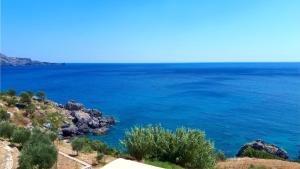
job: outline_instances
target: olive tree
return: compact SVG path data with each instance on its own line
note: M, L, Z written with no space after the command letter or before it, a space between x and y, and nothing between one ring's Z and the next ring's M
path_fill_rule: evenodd
M71 143L72 148L75 152L76 150L76 155L78 155L78 152L82 150L87 141L88 140L84 137L77 137L73 139Z
M22 150L21 153L19 160L19 168L22 169L32 168L43 169L51 169L57 160L57 151L54 145L52 144L46 144L42 142L36 142L38 143L26 145Z
M20 157L19 158L19 168L22 169L32 168L39 169L51 169L57 160L57 150L53 143L51 141L49 135L45 132L38 129L33 129L32 133L29 140L27 141L25 146L22 148Z

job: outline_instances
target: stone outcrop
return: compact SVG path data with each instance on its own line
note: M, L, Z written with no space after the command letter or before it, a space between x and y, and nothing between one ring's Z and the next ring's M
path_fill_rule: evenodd
M115 119L112 117L103 117L101 112L99 110L95 109L86 109L83 104L75 102L76 101L68 101L64 106L60 105L59 106L60 108L64 108L68 113L70 117L72 120L72 124L64 124L61 128L61 136L64 137L69 137L91 133L98 135L106 134L108 131L110 126L115 124Z
M77 103L74 101L70 101L68 102L64 105L65 110L66 109L72 111L76 111L84 109L84 108L83 104Z
M261 140L257 140L243 145L237 154L238 157L242 156L243 152L249 147L254 149L255 150L262 151L276 156L284 159L288 159L288 154L285 150L280 148L277 146L272 144L268 144Z

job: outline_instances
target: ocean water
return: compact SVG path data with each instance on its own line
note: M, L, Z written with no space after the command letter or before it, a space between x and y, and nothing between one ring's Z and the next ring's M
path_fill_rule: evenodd
M64 103L71 99L84 103L87 107L100 109L104 114L116 117L119 122L104 136L89 136L94 139L100 139L113 146L119 146L119 140L123 138L125 131L135 125L160 124L165 127L171 129L184 126L203 130L214 143L216 148L225 152L227 156L234 156L243 144L252 140L261 139L279 146L287 150L291 158L296 158L300 149L300 63L199 63L195 64L74 64L43 66L13 67L1 67L1 92L13 87L19 92L24 90L45 91L49 99L53 99L59 103Z

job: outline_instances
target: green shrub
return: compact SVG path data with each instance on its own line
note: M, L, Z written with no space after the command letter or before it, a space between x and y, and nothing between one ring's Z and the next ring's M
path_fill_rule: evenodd
M0 123L1 121L5 121L9 120L10 116L10 114L8 113L6 113L8 112L2 109L0 109Z
M266 159L277 159L284 160L281 158L276 156L263 151L256 150L250 147L249 147L245 149L241 155L241 157L259 158Z
M42 99L43 102L46 98L46 94L42 91L38 91L36 95Z
M38 143L26 145L22 150L21 153L19 160L19 168L22 169L34 168L41 169L51 169L57 160L57 151L54 145L52 144L46 144L42 142L36 142Z
M10 89L5 93L8 95L12 97L16 95L16 91L14 89Z
M72 148L75 152L76 150L76 155L78 155L78 152L82 150L83 150L84 147L88 144L89 140L87 138L83 137L77 137L73 139L71 143Z
M19 168L22 169L32 168L43 169L50 169L54 165L57 160L57 151L54 145L51 141L49 136L47 133L35 128L32 131L30 138L26 143L24 147L22 148L20 157L19 158Z
M30 93L26 92L22 92L20 95L20 101L21 103L30 104L31 102L32 95Z
M216 159L216 161L225 161L226 159L225 154L222 152L217 152L215 153Z
M29 140L31 133L28 129L22 128L18 128L14 130L12 137L12 142L22 144L20 145L24 145L24 143L25 143Z
M204 133L198 130L194 130L182 128L177 129L174 133L159 126L160 125L153 127L154 126L149 126L145 128L137 127L133 128L125 134L125 139L121 142L125 147L128 153L133 156L138 160L144 159L157 159L161 161L167 161L189 168L209 169L215 167L215 155L213 146L211 142L206 140Z
M28 116L32 117L35 111L35 105L31 104L30 104L26 107L26 111L25 109L27 116Z
M47 132L48 136L53 143L57 138L58 137L57 133L52 131L49 131Z
M47 144L51 145L52 143L52 142L49 136L46 132L39 130L41 129L35 128L34 128L31 133L31 136L29 140L29 144L33 144L41 142L45 144Z
M8 108L9 107L14 107L16 105L17 101L16 97L12 96L14 97L8 98L6 100Z
M36 126L43 126L43 124L48 123L52 126L51 127L50 129L54 132L57 132L60 127L64 122L68 120L65 116L58 112L51 112L53 113L48 113L44 116L40 117L35 117L33 121L33 125Z
M8 122L1 122L0 125L0 137L6 138L9 139L11 138L16 127L14 127L16 126Z

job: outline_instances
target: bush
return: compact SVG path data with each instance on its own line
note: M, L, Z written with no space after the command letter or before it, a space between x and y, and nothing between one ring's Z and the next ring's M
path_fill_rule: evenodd
M22 149L21 154L19 158L19 168L22 169L32 168L43 169L50 169L55 163L57 159L57 151L55 147L51 141L49 135L41 130L34 128L30 137L30 138L26 144Z
M41 99L43 102L46 98L46 94L42 91L38 91L36 95L40 98L41 98Z
M9 120L10 116L10 114L5 111L6 110L0 109L0 123L1 121L5 121Z
M88 139L84 137L77 137L73 139L71 143L72 148L75 152L76 150L76 155L78 155L78 152L81 151L88 142Z
M29 144L33 144L41 142L45 144L47 144L51 145L52 143L52 142L49 136L46 132L41 131L40 129L34 128L32 131L31 136L29 140Z
M68 120L65 116L58 112L54 112L52 113L48 113L44 116L40 117L36 117L33 121L33 123L36 127L36 125L41 126L43 126L43 124L48 123L52 126L51 127L50 129L54 132L57 132L60 127L64 122Z
M9 139L12 137L15 127L15 125L11 124L8 122L1 122L0 125L0 137L1 137Z
M125 134L125 139L121 142L126 148L128 153L133 156L138 160L140 160L144 158L149 159L157 159L161 161L168 161L180 165L184 167L189 168L209 169L215 167L215 155L213 146L211 142L206 140L204 133L198 130L194 130L182 128L178 129L174 132L164 129L159 125L154 127L150 126L146 127L147 128L135 127L133 128Z
M277 159L284 160L281 158L276 156L263 151L256 150L250 147L247 148L242 152L241 157L259 158L266 159Z
M26 92L22 92L20 95L20 101L21 103L30 104L31 102L32 95L30 93Z
M5 93L8 95L12 97L16 95L16 91L14 89L10 89Z
M16 105L17 101L16 97L12 96L14 97L9 98L8 97L6 101L8 106L10 107L14 107Z
M30 104L27 106L25 112L26 110L26 115L32 117L35 111L35 105L31 104Z
M20 145L24 145L24 143L25 143L29 140L31 133L28 129L22 128L16 128L18 129L14 130L12 137L12 142L22 144Z
M226 159L225 154L222 152L217 152L215 153L216 159L216 161L225 161Z
M34 168L41 169L51 169L52 167L55 163L57 159L57 151L54 145L52 144L46 144L42 142L36 142L38 143L26 145L22 150L21 153L19 160L19 168L22 169Z
M47 132L48 136L53 143L57 138L58 137L57 133L56 133L52 131L49 131Z

